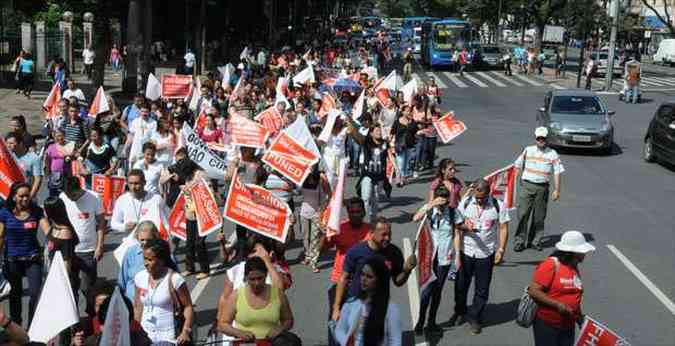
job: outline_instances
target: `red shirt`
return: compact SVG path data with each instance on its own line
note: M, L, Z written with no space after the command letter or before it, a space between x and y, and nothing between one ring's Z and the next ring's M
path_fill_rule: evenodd
M340 231L337 235L333 236L329 242L329 245L334 245L336 249L336 252L333 269L330 278L332 282L337 283L343 272L343 265L346 254L349 249L356 244L361 241L368 239L369 232L371 228L370 224L364 222L359 229L354 229L348 221L343 221L340 226Z
M566 317L560 314L556 309L546 306L540 305L537 311L537 317L549 325L562 329L569 329L574 328L574 324L580 312L580 308L583 294L583 286L577 269L559 262L558 270L554 278L555 268L555 261L550 257L538 265L534 275L533 281L545 287L547 296L568 306L574 311L574 315L570 317Z

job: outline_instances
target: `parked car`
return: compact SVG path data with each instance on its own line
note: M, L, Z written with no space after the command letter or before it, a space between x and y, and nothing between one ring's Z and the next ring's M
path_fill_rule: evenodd
M653 57L653 61L656 63L670 64L672 67L675 63L675 39L665 39L660 42L658 49L656 53Z
M495 45L485 45L481 47L482 65L488 68L502 68L502 58L504 54L504 50L499 47Z
M609 54L608 50L602 50L598 51L595 51L591 53L595 60L598 65L597 72L598 75L605 76L607 71L608 59ZM623 72L623 68L620 64L620 55L617 51L614 56L614 62L613 69L614 75L622 76ZM585 69L584 72L585 75Z
M650 123L644 138L643 153L643 157L645 161L650 162L661 161L675 167L675 102L667 102L660 105Z
M538 126L546 126L549 130L548 143L553 147L578 148L600 150L606 153L612 153L614 138L614 129L611 119L615 112L609 110L599 97L592 91L579 89L552 90L546 94L543 107L539 108L537 115Z

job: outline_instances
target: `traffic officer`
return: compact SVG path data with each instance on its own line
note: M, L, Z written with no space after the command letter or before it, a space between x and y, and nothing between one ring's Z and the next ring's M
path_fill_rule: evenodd
M561 180L560 175L564 172L564 168L560 161L558 153L547 145L548 128L539 126L535 131L536 145L527 146L522 154L515 160L516 176L522 169L521 182L518 198L518 225L516 230L514 251L519 252L530 246L539 251L543 250L541 241L544 231L544 223L548 204L551 175L555 183L552 198L556 202L560 195ZM528 222L532 213L532 221L528 232Z

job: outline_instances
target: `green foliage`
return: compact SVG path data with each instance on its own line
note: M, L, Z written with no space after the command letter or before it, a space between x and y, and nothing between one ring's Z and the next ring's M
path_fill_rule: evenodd
M66 11L57 1L52 0L48 0L46 5L46 9L34 13L32 17L34 21L42 21L46 22L47 27L53 27L57 26L62 17L62 13Z

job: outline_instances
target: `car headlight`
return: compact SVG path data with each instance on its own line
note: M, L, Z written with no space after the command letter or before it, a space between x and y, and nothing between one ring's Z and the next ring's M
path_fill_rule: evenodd
M562 125L558 122L551 122L549 126L551 129L557 132L561 131L562 129Z
M602 123L601 122L600 131L603 132L608 132L610 131L612 127L611 123L608 119L604 119Z

